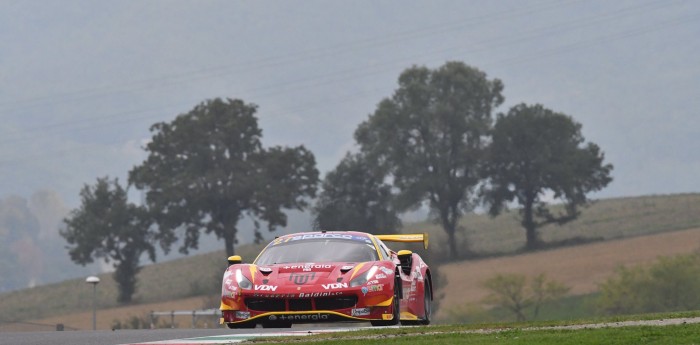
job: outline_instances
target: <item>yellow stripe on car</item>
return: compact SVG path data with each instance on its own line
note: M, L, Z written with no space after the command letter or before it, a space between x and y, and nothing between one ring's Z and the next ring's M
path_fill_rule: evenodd
M349 280L352 280L360 269L366 264L364 263L359 263L354 269L352 274L351 275Z
M409 312L401 312L400 315L400 319L403 320L418 320L418 317L415 315Z
M255 284L255 273L257 269L257 266L252 264L249 267L251 275L252 280L251 283L254 284Z
M392 296L391 298L387 299L387 300L374 305L372 306L381 307L386 307L391 305L394 297Z

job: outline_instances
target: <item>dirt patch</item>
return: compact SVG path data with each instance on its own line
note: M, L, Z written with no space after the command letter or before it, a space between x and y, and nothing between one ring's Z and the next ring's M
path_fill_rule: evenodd
M500 273L517 273L532 277L544 272L549 279L553 279L571 287L570 294L575 295L585 294L597 291L599 285L612 275L617 267L621 265L627 266L652 263L660 256L668 256L692 252L700 248L700 228L694 229L583 245L509 257L504 257L454 263L443 266L439 269L448 282L445 286L439 288L439 292L444 292L444 298L436 317L440 318L445 316L447 307L479 302L489 293L480 285L486 280Z

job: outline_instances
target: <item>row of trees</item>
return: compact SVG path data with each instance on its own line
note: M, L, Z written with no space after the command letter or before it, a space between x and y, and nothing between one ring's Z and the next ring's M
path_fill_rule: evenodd
M145 252L151 261L155 261L155 246L159 245L166 254L178 240L182 240L179 251L185 254L191 249L197 249L200 232L213 233L223 241L228 255L233 255L239 220L248 215L254 222L256 239L262 239L259 227L262 220L271 232L278 226L285 226L287 219L283 209L304 209L315 195L318 182L318 175L313 154L302 146L291 148L279 147L263 148L261 143L262 131L258 126L255 114L257 107L239 100L214 99L202 103L186 114L180 115L170 123L156 123L151 128L152 140L145 148L149 153L147 159L129 172L129 185L145 192L145 205L136 206L127 200L127 191L116 179L100 178L94 186L85 185L81 192L81 207L72 211L61 234L69 244L69 254L74 262L84 265L98 259L115 262L114 278L119 288L119 302L130 302L135 289L135 277L139 270L139 260Z
M499 114L493 126L492 111L504 102L502 82L497 79L489 80L484 72L459 62L449 62L436 70L420 67L409 68L399 76L399 86L392 97L382 100L373 114L356 129L355 137L361 152L346 157L326 179L316 211L320 227L326 229L342 229L349 225L370 225L366 228L393 231L398 224L396 214L428 205L434 221L440 224L448 236L449 255L452 260L460 257L455 236L460 218L479 205L486 205L491 215L496 216L515 201L520 207L521 223L526 232L526 249L534 249L541 245L536 230L549 223L562 224L577 218L580 207L588 202L587 193L604 188L611 180L612 165L603 163L604 155L596 144L585 142L580 125L569 116L549 110L541 105L517 104L505 114ZM544 199L549 194L564 205L564 212L552 214ZM358 215L373 223L361 224L355 219Z
M323 180L322 191L313 209L314 227L329 230L357 229L372 232L396 232L400 226L399 213L427 205L432 216L447 232L450 257L457 260L459 252L454 239L459 219L478 205L487 205L492 215L498 215L511 202L519 203L528 248L538 247L537 229L545 223L572 221L578 214L578 208L587 202L586 193L604 188L610 181L611 164L603 164L603 154L594 143L585 144L578 124L569 116L551 111L540 105L518 105L498 117L494 127L492 112L504 102L501 80L489 80L484 72L459 62L449 62L434 70L423 67L410 67L399 76L399 86L392 96L381 101L375 111L354 133L360 152L350 153ZM148 158L129 172L129 185L146 193L145 205L137 206L127 203L125 190L116 180L100 179L95 186L85 186L81 193L82 205L69 215L63 235L69 243L71 259L83 265L97 259L114 260L119 271L121 265L130 265L146 252L155 261L154 246L159 245L166 253L177 240L182 239L181 253L197 247L200 232L213 233L224 241L227 254L233 255L239 221L245 216L253 220L256 239L261 240L260 224L265 222L269 231L286 224L285 210L307 208L316 195L319 178L313 154L303 146L262 148L262 134L255 116L257 106L234 99L214 99L202 103L169 123L158 123L150 127L154 137L146 147ZM566 205L564 214L551 214L542 198L547 191ZM114 273L121 290L120 301L130 302L134 282Z

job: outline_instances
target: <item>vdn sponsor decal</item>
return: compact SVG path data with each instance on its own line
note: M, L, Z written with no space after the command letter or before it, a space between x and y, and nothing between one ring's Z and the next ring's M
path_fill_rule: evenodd
M329 284L322 284L322 287L327 290L333 289L348 288L348 284L346 283L333 283Z
M290 274L289 280L294 282L297 285L302 285L306 284L315 277L315 272L310 272L312 273L294 273Z
M255 285L254 288L255 291L271 291L275 292L278 287L279 286L263 285Z

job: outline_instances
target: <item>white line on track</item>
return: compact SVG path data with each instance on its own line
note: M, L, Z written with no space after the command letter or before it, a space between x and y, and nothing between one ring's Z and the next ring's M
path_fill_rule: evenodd
M179 339L150 342L123 344L126 345L191 345L214 344L230 344L237 343L255 338L262 337L302 336L304 336L316 334L338 332L342 332L367 328L373 328L371 327L362 327L360 328L338 328L318 330L298 331L292 331L268 333L250 333L242 334L220 335L202 337Z

